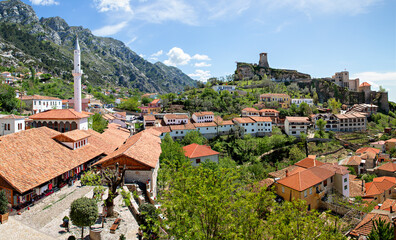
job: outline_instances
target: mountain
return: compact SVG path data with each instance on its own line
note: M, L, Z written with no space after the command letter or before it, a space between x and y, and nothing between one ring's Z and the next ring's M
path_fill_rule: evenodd
M186 86L196 86L196 82L177 68L165 65L159 62L153 64L140 57L122 42L112 38L94 36L90 30L79 26L69 26L65 20L59 17L38 18L32 7L18 0L0 1L0 59L3 65L15 65L22 62L25 66L32 66L41 71L42 69L65 79L72 79L71 71L73 67L72 61L75 38L78 36L82 53L82 68L84 72L83 82L87 82L93 85L102 86L107 84L135 88L145 92L155 92L164 93L181 91Z

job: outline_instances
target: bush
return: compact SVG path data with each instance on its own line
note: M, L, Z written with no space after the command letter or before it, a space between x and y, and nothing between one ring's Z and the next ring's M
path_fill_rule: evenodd
M0 214L5 214L7 212L8 208L8 200L7 198L4 190L1 190L0 193Z

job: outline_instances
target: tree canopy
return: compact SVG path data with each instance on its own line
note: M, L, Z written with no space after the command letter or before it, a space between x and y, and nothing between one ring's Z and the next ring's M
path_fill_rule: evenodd
M83 239L83 231L84 227L90 226L94 224L98 217L98 207L96 202L94 199L90 199L86 197L82 197L82 198L77 199L72 202L70 210L70 218L73 224L77 226L82 228L82 238L80 239Z

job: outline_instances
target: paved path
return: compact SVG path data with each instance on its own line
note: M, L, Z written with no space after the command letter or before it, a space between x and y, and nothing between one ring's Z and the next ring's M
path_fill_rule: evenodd
M0 224L0 240L50 240L54 240L57 239L37 230L25 225L21 222L16 220L13 216L10 216L8 222L4 224Z

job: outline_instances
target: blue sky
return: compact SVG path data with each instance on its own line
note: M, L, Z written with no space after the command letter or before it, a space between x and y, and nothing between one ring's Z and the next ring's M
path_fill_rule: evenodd
M216 0L62 0L22 0L32 6L39 17L61 16L71 25L89 28L95 35L112 37L122 41L138 54L152 62L161 61L166 64L176 66L195 79L204 80L212 76L223 76L233 73L236 67L235 61L256 63L260 52L267 52L270 66L277 68L295 69L315 77L330 77L336 72L347 69L352 77L357 77L372 84L375 90L380 85L389 90L390 99L396 102L396 1L389 0Z

